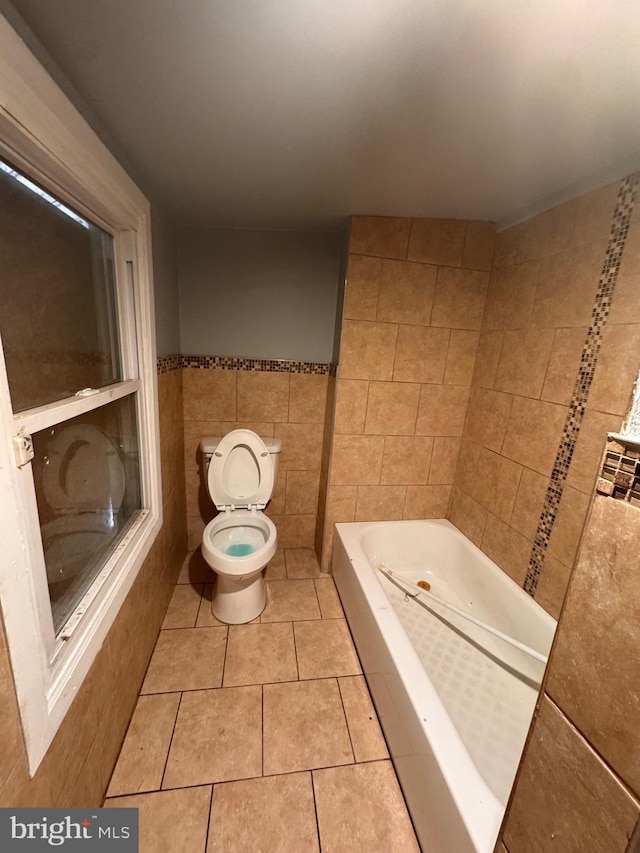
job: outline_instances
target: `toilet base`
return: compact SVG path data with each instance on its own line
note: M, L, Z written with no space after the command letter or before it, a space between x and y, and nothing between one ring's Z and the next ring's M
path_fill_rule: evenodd
M262 569L251 576L240 579L236 579L227 575L217 573L216 582L211 605L213 614L218 620L227 624L245 624L252 621L260 615L266 604L266 589Z

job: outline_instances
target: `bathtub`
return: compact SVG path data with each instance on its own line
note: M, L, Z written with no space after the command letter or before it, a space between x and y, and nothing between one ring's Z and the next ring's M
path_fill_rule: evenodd
M532 716L556 623L546 612L449 522L448 520L337 523L331 568L421 847L428 853L492 853ZM433 601L433 594L509 636L534 652L520 650ZM402 590L410 590L405 581L428 581L432 591L418 596L430 609L426 610ZM378 570L391 571L395 584Z

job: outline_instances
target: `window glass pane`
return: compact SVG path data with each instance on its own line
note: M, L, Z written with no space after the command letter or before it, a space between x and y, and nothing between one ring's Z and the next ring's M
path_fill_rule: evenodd
M13 408L16 412L67 397L86 387L99 388L121 379L114 291L113 241L111 236L42 189L5 162L0 161L0 305L0 327Z
M135 395L131 395L33 435L35 456L32 464L54 625L57 633L101 569L141 507L141 495Z

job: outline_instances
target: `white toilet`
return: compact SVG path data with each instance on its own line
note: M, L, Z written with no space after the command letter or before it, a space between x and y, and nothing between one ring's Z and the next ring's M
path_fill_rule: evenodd
M228 624L241 624L253 621L262 611L266 603L266 591L262 571L277 549L277 531L272 521L262 512L272 495L278 467L281 439L262 439L249 429L237 429L222 438L216 437L203 439L200 444L203 457L208 491L219 513L204 529L202 544L202 553L207 563L218 574L212 602L212 610L215 617Z
M78 573L83 571L96 554L103 554L119 529L114 520L124 499L125 489L125 473L119 450L113 440L98 427L88 424L74 424L55 431L48 444L42 475L42 487L44 498L56 517L42 525L41 531L46 558L48 584L68 583Z

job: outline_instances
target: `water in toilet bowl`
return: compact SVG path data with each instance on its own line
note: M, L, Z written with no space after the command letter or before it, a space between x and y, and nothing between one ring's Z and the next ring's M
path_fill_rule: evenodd
M264 546L266 539L262 529L249 525L231 525L217 532L212 540L213 546L229 556L242 557L253 553Z

